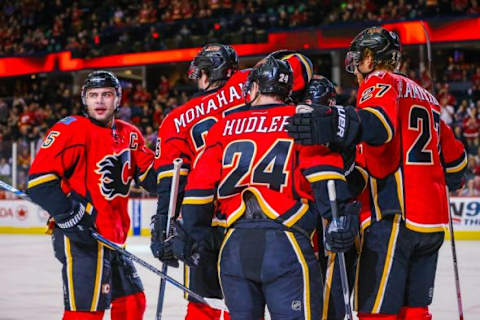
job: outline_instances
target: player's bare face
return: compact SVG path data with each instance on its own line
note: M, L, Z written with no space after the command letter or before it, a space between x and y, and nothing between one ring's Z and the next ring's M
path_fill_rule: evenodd
M113 118L114 113L116 106L115 107L116 100L116 92L114 88L91 88L86 93L86 102L88 115L92 118L107 125Z
M367 55L367 56L363 58L355 69L355 74L357 78L358 83L360 84L364 79L363 74L367 74L371 72L373 67L373 57L369 55Z

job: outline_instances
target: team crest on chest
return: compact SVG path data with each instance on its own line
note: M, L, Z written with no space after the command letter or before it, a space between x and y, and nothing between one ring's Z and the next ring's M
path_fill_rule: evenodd
M106 156L96 164L96 168L95 172L100 175L100 187L102 195L108 200L112 200L117 196L125 197L128 196L132 179L130 172L131 168L131 156L129 148L124 150L116 154L111 154Z

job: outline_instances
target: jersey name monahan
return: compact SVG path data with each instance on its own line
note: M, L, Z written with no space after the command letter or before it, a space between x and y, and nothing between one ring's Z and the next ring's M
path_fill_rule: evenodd
M174 118L175 127L178 134L182 128L186 128L188 124L192 123L198 118L217 110L225 105L232 103L236 99L241 99L243 83L239 83L235 86L230 86L224 89L220 90L214 94L206 101L200 103L182 113L178 116Z

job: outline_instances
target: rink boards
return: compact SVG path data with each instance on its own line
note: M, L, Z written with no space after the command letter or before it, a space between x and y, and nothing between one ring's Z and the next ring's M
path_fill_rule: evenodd
M30 202L23 200L0 200L0 233L40 234L45 232L48 215L45 211ZM453 219L456 239L463 240L480 240L480 197L451 197L450 203ZM136 235L149 235L150 216L156 212L156 199L129 199L129 213L131 217L131 234Z

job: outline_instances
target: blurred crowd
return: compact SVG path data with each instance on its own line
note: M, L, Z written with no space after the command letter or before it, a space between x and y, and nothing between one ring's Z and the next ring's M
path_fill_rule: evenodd
M106 0L99 2L91 0L54 0L50 1L32 0L2 0L0 4L0 56L36 55L67 50L72 52L73 56L86 58L112 54L200 46L208 40L226 43L252 43L263 41L270 30L289 29L359 21L363 22L374 21L397 20L472 14L479 14L480 10L476 0L400 0L396 3L377 0L347 0L343 1L323 0L146 0L139 1L119 0Z

